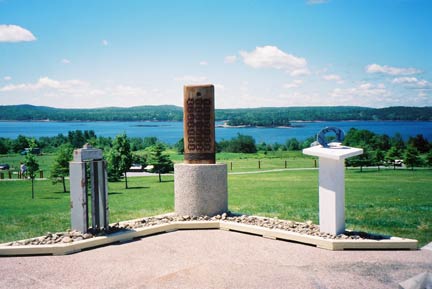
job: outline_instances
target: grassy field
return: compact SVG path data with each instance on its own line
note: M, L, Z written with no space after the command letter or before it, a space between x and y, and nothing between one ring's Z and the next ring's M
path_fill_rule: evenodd
M381 170L372 169L361 172L349 169L346 173L346 228L351 229L418 239L422 245L432 241L432 170ZM255 214L299 221L311 220L318 223L318 170L294 170L268 173L229 175L229 209L234 212L249 214ZM61 231L67 229L70 223L69 193L62 193L60 184L52 185L50 181L42 180L35 182L35 199L31 200L31 185L29 181L22 181L0 181L0 242L8 241L42 235L49 231ZM114 222L173 211L173 176L164 176L162 184L158 182L156 177L143 177L129 178L130 189L124 189L124 183L109 183L110 222ZM231 159L234 163L249 161L256 164L256 159ZM311 159L303 159L311 167ZM284 159L274 159L275 163L281 163ZM253 164L249 169L259 171ZM244 170L249 170L247 165Z
M300 151L278 151L265 153L261 152L254 154L222 153L217 154L217 161L225 163L228 165L228 170L234 172L277 169L285 168L285 161L287 168L307 168L314 167L315 164L314 159L308 156L304 156ZM12 173L14 171L13 178L17 178L17 173L20 166L20 162L24 160L24 156L17 154L11 154L7 155L0 155L0 164L6 163L10 165ZM55 154L45 154L36 157L45 178L49 178L51 173L51 168L56 156ZM183 155L180 155L172 150L167 151L174 163L183 162ZM9 178L7 172L3 172L6 179ZM37 178L41 175L37 174Z

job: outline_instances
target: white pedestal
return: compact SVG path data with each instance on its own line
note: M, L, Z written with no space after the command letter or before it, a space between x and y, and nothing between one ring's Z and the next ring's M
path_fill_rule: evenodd
M174 169L175 210L176 215L202 216L203 215L212 216L226 212L228 208L227 177L227 168L226 164L175 164Z
M349 157L363 154L363 149L340 146L325 148L321 146L315 146L303 150L303 154L319 157L319 215L320 231L336 235L345 232L345 184L344 180L345 168L345 164L344 160Z

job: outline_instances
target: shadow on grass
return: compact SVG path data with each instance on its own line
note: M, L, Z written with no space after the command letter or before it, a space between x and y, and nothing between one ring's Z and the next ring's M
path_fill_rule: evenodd
M108 192L108 195L115 195L124 194L122 192Z
M129 188L127 190L142 189L148 189L151 187L147 186L135 186L131 187L127 187Z
M70 191L65 191L67 192L61 191L56 191L58 192L54 192L54 194L70 194Z
M53 200L58 200L62 198L57 197L42 197L39 199Z

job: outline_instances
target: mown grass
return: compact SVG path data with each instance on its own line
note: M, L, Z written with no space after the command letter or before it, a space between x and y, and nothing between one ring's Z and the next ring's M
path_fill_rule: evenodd
M18 178L17 174L20 168L20 162L24 162L25 156L18 154L9 154L5 155L0 155L0 164L9 164L10 170L13 174L13 178ZM45 178L50 176L51 169L57 154L49 153L51 154L44 154L36 157L37 162L38 160L39 166L39 170L43 171L43 175ZM8 178L7 171L3 171L5 178ZM40 177L39 172L36 177L38 178Z
M350 229L417 239L423 245L432 241L432 170L379 170L363 170L346 170L346 227ZM298 221L311 220L318 224L318 170L295 170L269 173L229 175L229 209L234 212L267 216ZM8 241L42 235L49 231L59 231L67 229L70 225L69 193L61 193L61 185L53 185L48 181L36 181L36 198L31 200L31 186L29 181L0 181L0 242ZM163 176L164 182L159 183L157 177L143 177L129 178L129 190L124 189L124 183L109 183L110 222L114 222L169 212L174 210L173 176Z
M70 196L69 192L63 194L61 184L54 185L48 180L35 181L35 199L31 200L31 182L27 180L17 181L0 181L0 196L1 200L0 209L0 242L26 238L43 234L47 232L63 231L70 227ZM150 177L130 178L128 181L130 189L126 190L123 182L109 183L109 194L110 222L114 222L158 214L173 211L173 176L163 176L163 182L159 183L157 177Z

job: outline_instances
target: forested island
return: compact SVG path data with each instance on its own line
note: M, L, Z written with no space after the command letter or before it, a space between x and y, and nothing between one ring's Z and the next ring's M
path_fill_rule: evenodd
M230 109L216 109L216 121L224 121L229 126L262 126L267 127L290 126L292 121L337 121L360 120L375 120L390 121L395 120L418 121L432 121L432 107L401 107L374 108L351 106L320 106L315 107L274 107ZM83 109L68 109L28 105L1 105L0 110L0 121L182 121L183 115L183 108L172 105L150 106L139 106L126 108L114 107Z

